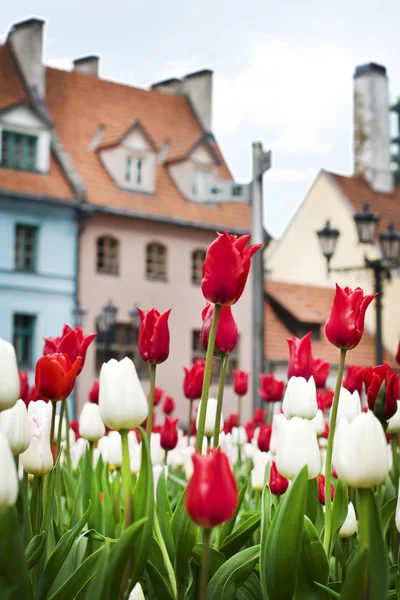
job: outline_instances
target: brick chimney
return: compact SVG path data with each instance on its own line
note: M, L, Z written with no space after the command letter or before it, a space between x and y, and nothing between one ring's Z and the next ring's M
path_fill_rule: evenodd
M99 76L100 57L97 55L88 55L86 56L80 57L73 60L73 71L91 75Z
M22 74L26 85L32 91L43 101L45 94L45 69L43 63L43 37L45 20L37 18L32 18L13 24L13 25L8 35L7 42Z
M354 174L363 175L376 191L389 193L393 191L393 176L391 170L390 137L389 112L390 108L389 101L388 80L385 67L375 63L369 63L356 67L354 75Z
M212 88L213 70L205 69L188 74L181 79L173 78L152 84L151 89L165 93L181 95L186 95L190 101L194 111L205 132L210 132L212 123Z

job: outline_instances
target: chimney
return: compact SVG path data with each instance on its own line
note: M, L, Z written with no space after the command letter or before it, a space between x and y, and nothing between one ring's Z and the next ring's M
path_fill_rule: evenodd
M31 18L13 25L8 35L7 42L23 76L25 83L30 90L35 91L37 95L40 99L44 99L45 93L45 69L43 63L43 33L45 22L43 19Z
M211 132L212 112L212 86L213 70L205 69L186 75L182 80L174 78L162 81L152 85L151 89L166 93L179 95L183 94L187 96L200 123L205 132Z
M354 174L363 175L375 191L389 193L393 191L393 176L391 172L391 159L390 148L389 101L388 80L385 67L375 63L369 63L356 67L354 75Z
M85 74L99 76L99 72L100 58L98 55L87 55L73 60L73 71L83 73Z

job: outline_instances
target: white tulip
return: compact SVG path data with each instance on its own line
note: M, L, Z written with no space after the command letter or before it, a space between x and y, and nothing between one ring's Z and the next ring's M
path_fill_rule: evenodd
M258 449L252 444L251 443L247 443L243 445L242 451L243 455L246 459L251 460L252 460L254 456Z
M348 505L348 512L345 520L339 531L339 538L345 538L350 537L358 531L357 523L354 506L351 501Z
M318 409L316 395L316 388L314 378L311 376L308 382L305 378L292 376L289 380L286 389L282 405L284 415L289 419L296 416L305 419L314 419Z
M386 437L380 422L371 411L359 414L350 424L345 418L340 419L335 436L334 451L334 464L339 477L345 484L358 488L369 488L384 482L389 472L389 464Z
M139 473L141 465L141 451L142 453L141 445L138 444L131 449L130 450L130 466L131 472L135 475Z
M351 422L355 417L361 413L361 403L359 394L357 390L352 393L345 388L341 388L339 397L339 401L337 417L337 424L342 417L346 418L348 422Z
M122 467L122 443L121 436L118 431L110 431L108 435L108 460L109 464L118 467ZM105 439L104 437L100 439Z
M231 432L232 436L232 441L234 445L244 445L247 441L247 436L246 431L243 426L239 426L241 427L233 427Z
M45 417L34 416L29 418L29 422L31 430L31 440L28 448L25 452L21 454L21 461L26 472L38 476L42 476L51 471L53 464L53 458L50 446L50 421Z
M270 442L270 452L275 455L277 451L280 432L285 425L287 420L284 414L280 413L273 416L272 426L272 430ZM257 429L257 438L258 436L259 429Z
M79 438L75 443L71 445L71 460L73 468L76 469L80 460L84 454L86 450L87 444L87 440L83 438Z
M15 503L18 496L18 475L14 459L9 445L5 436L0 431L0 510L7 506Z
M294 417L286 421L279 434L278 446L276 456L276 463L279 473L283 476L289 479L294 479L301 469L306 465L308 466L308 478L311 479L317 477L321 470L321 459L316 432L314 427L309 420L298 417Z
M233 443L233 437L231 433L225 434L225 432L221 432L219 438L219 445L223 453L226 454L230 461L232 462L233 448L234 448ZM211 446L213 446L213 437L211 440Z
M109 463L109 438L108 436L104 436L98 440L98 442L97 446L101 454L103 462L105 463ZM122 448L121 451L122 453Z
M0 338L0 411L11 408L17 401L20 397L20 379L15 350L12 344Z
M42 418L48 418L49 422L51 422L52 412L52 402L46 402L42 400L37 401L31 401L28 406L27 412L29 417L36 416Z
M205 436L213 436L214 432L216 416L217 406L217 400L214 398L209 398L207 404L206 416L205 423L205 428L204 432ZM200 401L198 410L196 418L196 428L198 429L201 410L201 401ZM221 413L220 426L220 430L221 432L224 426L224 421L223 416Z
M0 413L0 429L7 439L14 457L25 451L28 447L30 442L30 428L26 406L23 400L19 399L15 405L9 409L5 410Z
M397 410L395 414L389 419L388 424L387 433L393 434L394 433L399 433L400 431L400 402L398 399L397 401Z
M261 492L264 487L266 466L270 462L271 456L269 452L268 453L260 451L254 454L253 461L253 468L251 472L251 481L252 489L256 491Z
M160 439L161 437L160 433L151 433L150 447L151 459L153 465L160 465L164 464L165 460L165 452L161 445Z
M168 477L168 466L157 465L153 466L153 467L153 473L154 491L155 501L156 499L156 495L158 483L160 477L163 470L166 478Z
M315 429L317 436L321 436L324 433L325 429L325 421L323 411L319 408L316 415L311 421Z
M148 412L148 406L146 397L136 371L136 369L131 359L127 357L120 361L113 359L102 365L99 380L99 404L101 416L105 425L111 429L116 430L127 430L132 429L140 425L146 419Z
M195 450L193 447L189 446L188 448L182 450L183 460L185 475L188 482L191 477L194 469L193 465L192 456L194 454Z
M145 597L141 586L140 583L137 583L132 590L129 596L128 600L145 600Z
M167 459L167 464L169 467L176 468L183 466L183 457L182 452L180 449L176 448L168 452Z
M79 419L79 432L81 436L91 442L93 442L98 440L105 435L105 427L101 418L99 406L96 403L86 402L81 411Z

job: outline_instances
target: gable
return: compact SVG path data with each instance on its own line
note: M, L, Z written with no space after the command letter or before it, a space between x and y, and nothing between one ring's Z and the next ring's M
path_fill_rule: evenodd
M0 112L0 122L5 127L10 127L14 130L19 130L36 132L39 130L49 130L49 125L30 107L23 103L19 103L4 109Z
M195 163L199 165L210 166L215 166L215 161L204 143L195 148L193 152L190 155L190 160Z

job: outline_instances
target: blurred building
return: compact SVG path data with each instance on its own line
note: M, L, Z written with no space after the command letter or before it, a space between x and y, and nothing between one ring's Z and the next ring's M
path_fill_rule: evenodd
M379 258L379 246L360 246L353 216L367 205L381 217L377 233L384 231L391 222L400 233L400 195L398 162L394 161L391 152L392 138L390 132L390 107L387 73L383 66L371 63L356 68L354 76L354 174L347 176L321 170L281 239L271 248L265 264L268 270L267 299L266 350L268 361L277 364L281 358L275 344L277 321L287 329L290 336L313 329L316 356L338 362L338 350L326 346L323 330L318 326L324 324L329 311L335 283L353 288L359 286L369 293L373 293L374 283L371 271L361 270L345 273L327 273L327 263L322 253L316 233L328 221L341 232L331 264L333 268L363 266L366 253L370 259ZM384 286L383 309L383 329L384 343L389 353L385 356L389 360L395 354L400 337L400 319L398 307L400 280L395 274ZM348 363L374 364L375 302L367 311L366 323L367 333L360 349L349 352Z
M138 354L136 306L164 311L170 308L171 352L169 361L158 368L157 384L177 400L178 413L185 417L187 412L182 392L183 366L205 354L199 343L200 315L205 303L200 287L202 266L206 250L217 231L226 230L239 235L250 231L250 206L247 201L216 203L205 199L213 185L222 182L234 185L231 174L212 132L212 71L205 70L154 84L149 91L101 79L100 57L92 55L74 60L72 72L45 67L43 63L43 20L31 19L13 26L0 53L0 109L15 112L14 124L5 130L13 137L25 132L22 115L29 114L38 121L35 130L32 125L26 132L37 141L28 142L38 149L46 145L47 159L39 169L39 163L7 163L3 132L0 175L0 189L10 212L7 238L1 238L2 256L8 255L9 277L21 277L26 287L28 281L44 281L43 289L36 284L36 304L31 304L30 312L38 325L32 334L32 364L41 347L41 335L58 335L64 321L71 324L73 307L77 308L86 332L99 331L98 339L89 350L84 369L79 378L77 393L79 405L84 402L105 358L132 356L147 389L147 371ZM33 273L16 274L12 263L17 225L32 222L24 203L28 200L39 232L36 242L40 260L34 264ZM251 370L251 291L249 285L240 302L233 308L241 336L236 354L231 357L229 370L236 367ZM4 315L7 322L1 329L2 336L12 339L16 316L16 292L11 292ZM105 331L104 305L111 307L116 319L111 331ZM56 312L67 280L71 288L63 311ZM56 285L56 296L47 290L50 281ZM25 298L26 288L22 287L17 297ZM50 272L54 279L45 278L45 272ZM229 385L226 394L233 395Z

